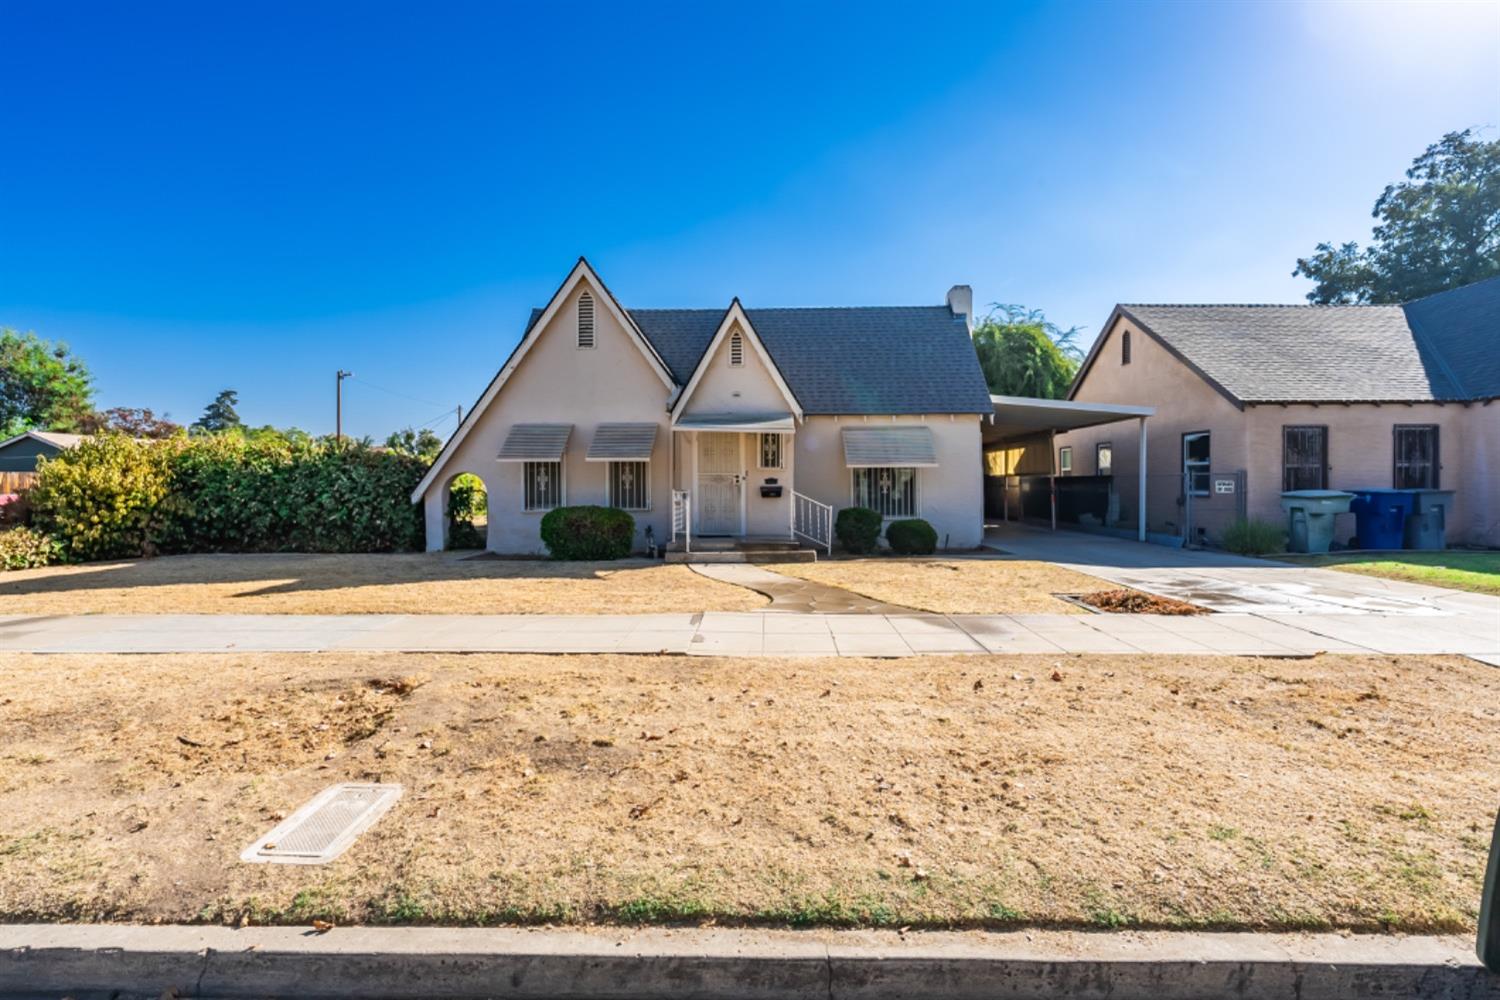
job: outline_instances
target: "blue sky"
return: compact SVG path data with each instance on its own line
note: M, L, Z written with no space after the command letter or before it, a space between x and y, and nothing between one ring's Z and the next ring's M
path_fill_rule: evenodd
M331 432L333 371L347 367L345 430L377 436L424 421L446 436L445 408L472 402L514 344L530 306L541 305L581 252L628 305L722 307L736 294L749 306L938 303L951 283L972 283L977 301L1023 303L1092 338L1116 301L1299 301L1310 285L1289 272L1318 240L1367 239L1374 197L1445 130L1500 125L1500 3L848 4L64 4L0 0L6 82L0 100L0 324L68 341L95 372L100 406L148 406L190 422L220 387L237 388L245 420Z

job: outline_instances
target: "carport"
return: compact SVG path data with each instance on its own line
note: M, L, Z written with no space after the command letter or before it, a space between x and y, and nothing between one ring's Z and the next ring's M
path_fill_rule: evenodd
M1024 397L991 395L993 412L981 427L984 453L1006 450L1045 446L1048 456L1045 473L1050 479L1052 528L1056 530L1056 450L1053 443L1057 433L1132 419L1138 422L1140 470L1146 471L1147 441L1146 420L1156 412L1154 407L1137 405L1094 403ZM1147 475L1137 475L1138 540L1145 541L1147 536L1146 501ZM1004 502L1008 505L1009 499L1007 489ZM1011 474L1008 470L1003 474L1008 478Z

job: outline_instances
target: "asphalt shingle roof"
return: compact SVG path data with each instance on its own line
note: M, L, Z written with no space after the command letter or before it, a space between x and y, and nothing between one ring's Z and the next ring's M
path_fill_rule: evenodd
M1499 277L1402 305L1122 305L1118 309L1164 342L1240 402L1456 401L1500 396L1500 281Z
M747 316L805 414L992 413L989 393L964 319L945 306L882 306L866 307L745 309ZM680 385L686 385L723 319L725 309L631 309L630 314ZM528 325L528 331L542 311L535 310Z

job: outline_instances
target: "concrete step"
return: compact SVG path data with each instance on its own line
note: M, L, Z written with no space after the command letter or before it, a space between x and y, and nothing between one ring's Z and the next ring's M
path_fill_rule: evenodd
M816 562L817 552L811 549L796 548L765 550L721 550L699 551L696 546L692 552L669 549L665 554L665 562L670 563L747 563Z

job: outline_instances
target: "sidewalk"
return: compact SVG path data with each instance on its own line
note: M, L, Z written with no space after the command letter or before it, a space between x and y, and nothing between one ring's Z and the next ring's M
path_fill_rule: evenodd
M1500 978L1483 971L1468 937L1391 937L1376 935L1014 931L1006 932L778 931L710 929L587 929L336 928L324 935L296 927L233 929L211 926L14 925L0 928L0 995L243 997L250 996L396 998L515 997L631 998L724 998L1071 997L1119 1000L1185 1000L1439 996L1462 1000L1500 997Z
M1471 655L1500 666L1500 620L1485 612L1460 611L1428 616L1396 614L1220 614L1190 617L1142 615L1045 615L828 614L777 612L623 615L338 615L142 615L0 616L0 652L73 653L150 653L260 651L332 651L614 653L746 656L904 656L940 653L1140 653L1250 655L1307 655L1320 652Z

